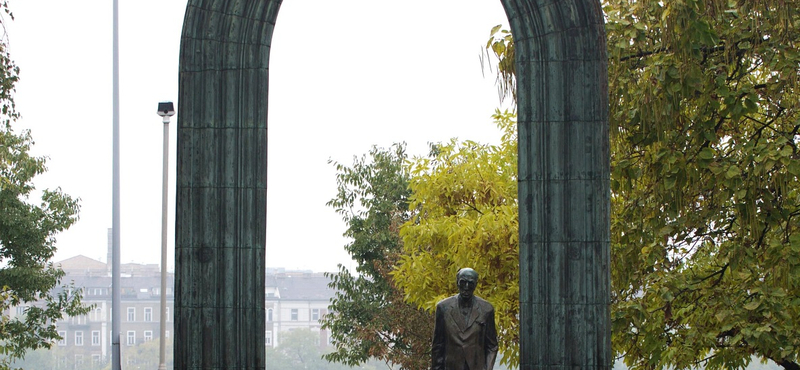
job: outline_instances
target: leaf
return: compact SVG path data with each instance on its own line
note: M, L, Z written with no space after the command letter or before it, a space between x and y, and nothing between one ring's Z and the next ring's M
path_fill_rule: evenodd
M702 159L711 159L714 157L714 153L713 150L707 147L704 147L700 152L698 156Z
M669 190L674 188L677 182L677 178L675 177L668 177L664 179L664 186L666 190Z
M492 45L492 49L497 55L501 55L504 53L505 49L505 44L504 44L500 42L497 42Z
M737 177L741 175L741 171L738 167L734 166L730 166L726 172L726 178L730 179L733 178Z
M760 302L758 301L753 300L742 306L747 310L752 311L756 309L760 306Z

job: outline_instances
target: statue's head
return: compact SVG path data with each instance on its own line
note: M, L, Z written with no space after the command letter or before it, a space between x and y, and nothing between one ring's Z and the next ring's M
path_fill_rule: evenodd
M472 299L474 291L478 282L478 273L471 268L463 268L458 271L456 278L460 297L464 299Z

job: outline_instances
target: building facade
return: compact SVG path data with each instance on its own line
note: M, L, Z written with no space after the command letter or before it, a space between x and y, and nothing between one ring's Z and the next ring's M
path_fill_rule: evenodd
M65 317L57 323L57 330L62 339L55 344L56 368L85 369L100 369L110 360L112 347L111 302L112 297L110 269L105 263L82 256L76 256L58 263L66 274L61 283L74 284L75 289L81 289L84 303L92 308L88 314L75 317ZM147 365L158 365L158 358L153 359L137 355L137 347L160 337L160 281L161 275L159 266L154 264L122 264L121 269L121 299L120 348L123 364L132 365L147 361ZM173 288L174 276L170 273L167 277L166 338L171 336L173 324ZM15 314L24 314L24 309L18 307Z
M279 347L281 333L299 329L308 329L319 334L319 343L321 347L328 347L330 334L321 328L320 320L328 313L330 302L334 295L334 290L327 286L330 281L323 273L299 272L277 272L268 270L266 280L266 326L265 341L267 346Z
M76 256L58 263L66 274L61 283L74 284L75 289L81 289L84 303L93 309L86 315L75 317L66 317L56 323L58 332L62 339L55 344L50 352L55 358L52 369L102 369L111 358L112 343L111 332L111 268L104 263L84 256ZM319 341L321 348L329 345L329 334L321 328L320 320L328 313L328 306L335 293L328 286L329 279L322 274L305 271L287 271L283 269L268 269L266 276L266 346L275 347L279 345L282 333L299 329L307 329L319 333ZM158 366L157 349L154 357L146 354L142 346L160 337L160 267L154 264L121 264L121 334L120 339L122 364L130 368L154 368ZM167 366L171 369L171 341L174 319L173 292L174 276L171 272L167 278L166 338L168 347ZM18 306L5 313L12 317L25 314L27 306Z

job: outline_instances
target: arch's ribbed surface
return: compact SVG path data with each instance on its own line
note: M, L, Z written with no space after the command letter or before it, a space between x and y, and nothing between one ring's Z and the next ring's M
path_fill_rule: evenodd
M519 142L521 369L582 369L611 367L609 308L609 169L607 76L602 12L598 0L502 0L515 38L519 119ZM271 37L281 0L189 0L181 44L176 231L175 369L264 369L264 299L268 65Z
M181 39L177 172L175 334L175 369L265 369L265 338L264 284L265 272L268 62L271 37L281 0L189 0Z
M610 188L607 77L607 65L603 14L598 0L503 0L515 40L516 54L519 142L521 369L609 369L611 365L609 302Z

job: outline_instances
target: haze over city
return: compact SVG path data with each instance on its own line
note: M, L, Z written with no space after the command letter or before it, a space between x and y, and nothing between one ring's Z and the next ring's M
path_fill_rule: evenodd
M496 143L500 135L489 117L500 104L491 70L481 68L480 54L494 25L507 22L500 2L466 1L436 1L416 0L401 2L298 0L283 3L273 40L270 68L267 266L335 272L337 264L352 265L343 249L345 224L325 203L335 195L335 172L328 159L348 163L374 145L386 147L395 142L407 141L410 155L426 155L428 142L444 141L452 137ZM22 70L15 100L22 117L14 129L30 129L36 142L32 153L49 156L47 173L36 179L38 189L60 187L67 193L81 199L81 220L58 237L56 261L81 254L99 260L106 260L107 230L111 225L111 15L111 2L96 0L77 2L48 1L13 1L14 21L6 22L10 53ZM158 264L160 253L162 123L155 110L159 101L177 100L179 41L186 1L145 0L136 2L120 1L121 261ZM175 129L181 118L173 117L170 129L170 196L169 269L173 263Z

